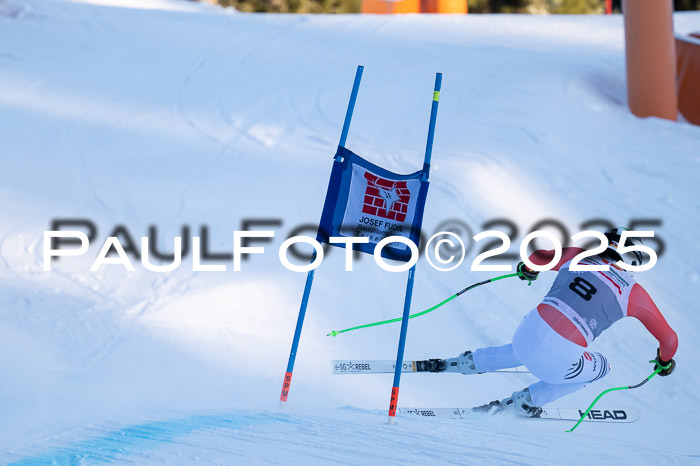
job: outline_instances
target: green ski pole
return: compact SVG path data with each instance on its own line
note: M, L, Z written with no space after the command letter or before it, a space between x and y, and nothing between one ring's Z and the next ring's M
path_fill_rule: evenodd
M622 390L633 389L638 388L645 384L652 378L660 372L667 369L671 366L671 362L666 366L660 366L651 374L645 379L641 382L635 385L620 387L611 388L604 391L597 396L588 408L583 414L579 420L571 429L565 432L571 432L578 427L578 426L586 417L590 411L599 400L606 394L610 392L618 390ZM653 360L649 363L654 363L657 361Z
M493 278L471 285L463 289L446 299L434 306L426 310L410 315L408 319L424 315L437 309L466 292L472 289L482 285L503 279L518 276L518 272L513 274L509 274ZM392 323L401 321L403 318L396 318L353 327L337 331L334 330L327 334L327 336L336 336L343 333L355 330Z

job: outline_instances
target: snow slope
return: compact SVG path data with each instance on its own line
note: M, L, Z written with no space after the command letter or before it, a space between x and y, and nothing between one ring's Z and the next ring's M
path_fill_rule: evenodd
M687 124L632 117L625 106L623 36L620 17L434 16L397 17L250 15L194 4L156 0L139 2L0 0L0 318L0 462L67 462L358 463L518 463L561 462L698 463L698 346L694 338L700 327L695 293L700 279L697 242L700 129ZM477 233L486 221L509 217L523 232L541 218L558 218L575 234L585 220L602 217L623 225L635 218L659 218L666 251L656 268L639 277L679 335L678 371L634 391L610 393L605 402L640 407L642 420L630 425L584 425L574 434L562 433L568 424L484 417L458 422L401 419L397 427L384 425L392 376L331 376L329 359L396 357L397 324L329 338L328 331L400 315L406 275L383 272L364 256L351 274L343 271L343 254L332 250L317 272L287 408L276 406L305 276L283 269L275 249L296 225L317 222L356 64L366 67L347 147L398 173L415 171L422 162L434 72L444 72L425 224L430 233L445 219L462 219ZM282 222L265 253L245 261L242 272L193 273L189 256L179 270L166 274L107 267L97 273L87 272L105 237L117 225L125 225L134 237L146 235L150 225L158 226L158 249L169 251L182 226L208 225L214 252L232 251L232 232L249 218L279 218ZM537 303L553 280L551 273L530 286L507 280L476 289L431 315L410 322L406 358L451 357L465 350L508 341L521 316ZM400 405L468 406L500 398L533 382L528 374L490 374L474 377L410 374L402 378ZM640 382L650 371L656 343L638 323L624 320L607 331L592 347L608 356L614 369L604 380L558 402L566 406L585 406L604 388ZM89 218L98 226L98 238L85 258L60 260L49 274L42 271L42 234L55 218ZM492 274L468 272L468 267L441 274L419 262L412 310L421 310ZM700 30L700 14L676 14L676 31Z

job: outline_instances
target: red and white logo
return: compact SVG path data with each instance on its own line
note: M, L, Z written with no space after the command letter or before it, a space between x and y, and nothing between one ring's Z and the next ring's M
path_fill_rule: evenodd
M368 214L402 223L405 221L411 194L407 186L407 181L393 181L382 178L367 171L363 176L367 181L367 185L364 197L362 212Z
M592 356L587 352L584 352L583 355L584 356L586 360L590 361L592 360Z

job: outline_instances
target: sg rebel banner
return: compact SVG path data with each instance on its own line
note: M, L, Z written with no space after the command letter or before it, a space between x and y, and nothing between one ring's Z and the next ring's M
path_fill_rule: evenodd
M418 245L425 204L429 183L423 170L407 175L396 174L369 162L341 145L337 151L330 179L317 236L317 241L345 247L344 244L329 243L329 237L368 237L369 243L354 244L355 249L367 253L372 254L377 243L384 238L390 236L404 236ZM410 260L411 252L406 244L396 242L388 244L382 251L382 257L406 262Z

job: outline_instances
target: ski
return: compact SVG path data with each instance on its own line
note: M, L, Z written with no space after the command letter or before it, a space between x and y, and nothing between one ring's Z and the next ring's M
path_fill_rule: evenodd
M332 368L333 374L362 374L385 373L394 373L395 369L395 361L389 360L332 360ZM419 372L429 372L422 367L422 361L404 361L402 365L402 373ZM523 366L510 369L499 370L494 372L515 373L529 373Z
M629 423L637 421L641 415L640 411L636 408L632 407L622 407L614 409L610 408L606 409L592 409L585 418L583 422L598 422ZM399 413L411 416L433 418L456 419L465 419L472 418L481 413L475 413L472 408L399 408ZM531 420L544 419L555 420L578 421L584 413L585 409L581 410L574 408L558 408L543 408L543 412L537 417L530 418L522 417L522 419Z

